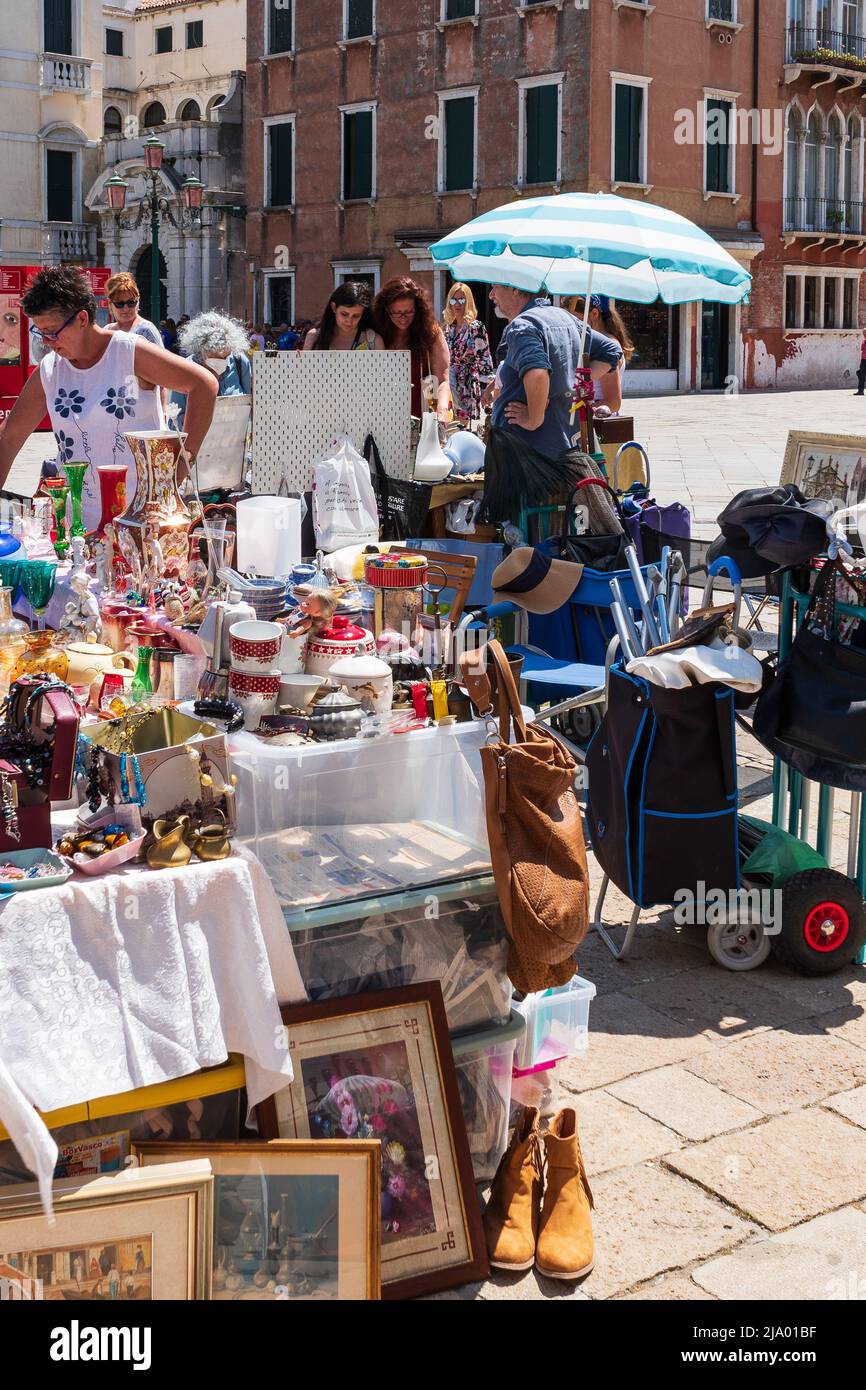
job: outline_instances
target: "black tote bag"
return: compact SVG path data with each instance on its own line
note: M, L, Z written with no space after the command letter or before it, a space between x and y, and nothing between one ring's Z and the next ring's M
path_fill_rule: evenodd
M431 485L410 480L399 480L390 477L386 474L374 436L367 434L362 453L370 466L371 480L376 498L380 522L380 536L383 541L403 541L420 534L428 514L432 489Z
M806 777L846 790L866 790L866 651L839 641L836 635L836 578L845 571L839 560L825 564L817 579L807 614L800 624L790 652L756 706L752 731L762 744Z

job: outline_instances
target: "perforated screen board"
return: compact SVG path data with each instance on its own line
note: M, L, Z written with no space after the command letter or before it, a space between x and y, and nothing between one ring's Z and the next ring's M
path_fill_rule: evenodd
M306 491L311 487L311 465L336 433L346 433L360 451L368 432L374 435L388 476L405 479L411 477L410 417L411 397L409 352L309 352L283 351L272 354L253 354L252 490L256 493L276 493L283 478L290 491Z

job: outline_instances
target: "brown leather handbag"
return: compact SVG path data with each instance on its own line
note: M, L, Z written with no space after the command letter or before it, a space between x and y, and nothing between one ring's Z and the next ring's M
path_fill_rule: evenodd
M491 641L482 650L463 654L460 664L465 683L475 708L488 719L490 734L481 755L485 787L487 831L498 897L510 942L508 973L518 991L533 992L566 983L575 972L574 950L587 932L589 885L581 811L574 786L578 763L554 733L536 723L525 724L517 690L506 656L499 642ZM484 666L491 663L495 672L499 722L495 722L492 686Z

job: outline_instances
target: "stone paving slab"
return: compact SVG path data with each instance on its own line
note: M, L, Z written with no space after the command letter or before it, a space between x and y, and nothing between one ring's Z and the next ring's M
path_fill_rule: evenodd
M809 1025L795 1025L782 1031L768 1032L712 1049L683 1063L688 1070L769 1115L775 1115L817 1102L840 1091L866 1082L866 1061L863 1050L838 1041L832 1035L810 1031Z
M761 988L760 971L735 973L713 964L643 984L623 986L623 992L665 1014L692 1030L709 1038L732 1039L803 1019L809 1007L805 1003L798 1005L779 993Z
M834 1038L852 1046L866 1049L866 1003L855 1002L833 1013L822 1014L819 1020L821 1027L832 1033Z
M714 1139L666 1157L665 1163L731 1203L735 1208L774 1232L866 1196L866 1134L828 1111L818 1108L775 1117L763 1124Z
M771 957L755 974L756 981L765 989L779 992L790 1001L810 1011L806 1016L813 1018L861 1003L866 1004L866 971L862 967L850 966L828 977L807 976L782 966Z
M866 1129L866 1086L862 1086L838 1095L829 1097L822 1102L823 1106L838 1113L862 1128Z
M755 1231L755 1227L687 1181L648 1162L631 1168L619 1169L597 1177L592 1182L595 1205L593 1228L597 1251L595 1267L581 1286L592 1298L610 1298L664 1272L734 1247Z
M676 1149L680 1143L678 1136L669 1128L602 1090L584 1093L575 1104L577 1115L581 1146L589 1176L609 1170L633 1165Z
M591 1044L586 1056L560 1063L559 1078L564 1090L578 1093L603 1087L614 1081L657 1067L681 1061L713 1046L707 1039L655 1010L623 993L610 993L592 1003L590 1014ZM838 1082L828 1090L839 1090Z
M615 1301L717 1301L716 1296L694 1282L690 1275L684 1273L667 1275L642 1285L639 1289L633 1292L616 1296Z
M728 1131L738 1129L764 1118L762 1112L679 1066L670 1066L651 1071L611 1085L608 1089L609 1094L626 1103L690 1141L699 1142Z
M691 1277L700 1286L720 1299L807 1301L826 1299L866 1299L866 1213L854 1207L846 1207L830 1214L818 1217L790 1230L763 1240L749 1241L730 1254L719 1257L695 1269Z

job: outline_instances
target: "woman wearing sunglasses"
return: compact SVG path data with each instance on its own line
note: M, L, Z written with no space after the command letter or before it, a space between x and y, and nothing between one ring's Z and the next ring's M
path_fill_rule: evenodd
M450 356L442 330L436 321L430 300L425 290L409 277L394 277L385 284L375 299L373 309L374 325L388 350L408 350L411 354L411 414L419 419L426 406L421 385L425 378L432 377L435 382L435 409L439 419L447 423L450 413L450 395L449 378Z
M478 319L474 298L468 285L459 282L452 285L443 316L445 335L451 358L450 382L455 411L461 423L466 425L480 418L482 394L486 386L493 380L494 372L486 326Z
M20 449L48 412L59 450L59 463L88 462L84 486L84 525L90 531L97 525L101 514L96 466L123 462L127 467L127 495L134 495L136 469L125 433L164 428L159 388L177 389L188 395L185 423L187 452L194 459L212 419L218 383L210 371L120 328L110 331L95 324L96 304L89 282L76 267L64 266L39 270L27 287L20 304L47 348L37 371L28 378L0 434L0 490Z
M106 292L113 321L106 325L109 332L118 330L135 334L158 346L163 346L163 339L157 326L139 314L140 295L136 282L130 272L119 272L110 277L106 285Z

